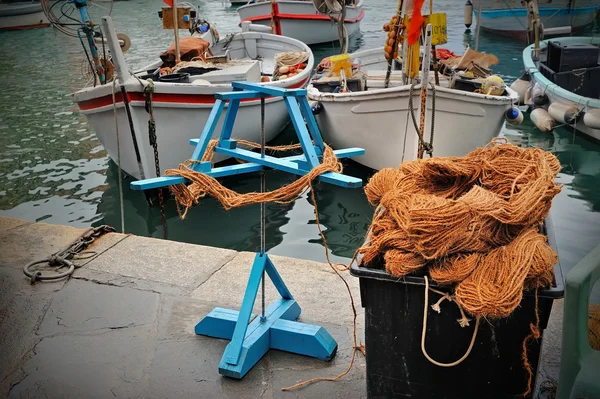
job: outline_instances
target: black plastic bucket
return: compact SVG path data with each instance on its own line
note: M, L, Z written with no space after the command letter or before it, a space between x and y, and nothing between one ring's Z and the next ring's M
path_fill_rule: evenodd
M174 73L172 74L171 74L159 77L159 81L161 82L176 83L188 83L189 81L189 77L190 77L189 73Z
M535 323L535 303L534 292L526 292L521 304L508 318L494 321L481 320L477 336L471 352L463 362L453 367L440 367L427 360L421 350L425 282L422 276L409 276L400 279L393 277L384 270L353 266L350 273L359 278L362 305L365 309L365 333L367 394L369 398L459 399L520 398L526 390L528 375L523 367L522 352L523 341L530 333L530 323ZM451 363L462 357L469 347L475 324L474 320L465 328L460 327L457 322L461 315L456 304L445 301L441 304L441 314L434 311L430 308L441 296L430 291L425 347L432 359L442 363ZM540 334L546 328L554 300L564 297L564 282L560 264L554 266L555 282L553 287L538 291L538 308L540 320ZM542 337L536 341L530 339L528 347L528 359L534 372L537 373ZM547 219L543 230L547 235L550 246L556 251L551 222ZM431 288L437 286L430 281Z

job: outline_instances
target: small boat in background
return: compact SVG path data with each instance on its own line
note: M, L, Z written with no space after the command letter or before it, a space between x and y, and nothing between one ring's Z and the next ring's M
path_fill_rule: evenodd
M0 3L0 30L16 30L38 28L51 26L44 13L39 1L35 2L30 1L28 2L19 1L1 0Z
M136 179L155 176L155 160L152 146L149 142L148 115L145 108L145 91L146 79L152 78L154 82L154 92L152 98L158 146L161 175L167 169L176 168L183 159L187 159L191 154L190 139L198 138L212 111L216 93L231 91L231 81L248 81L281 88L299 88L307 85L314 63L314 58L309 46L294 39L266 33L269 29L246 22L242 24L242 32L218 40L213 29L203 29L201 33L195 32L190 39L196 38L207 45L198 57L188 62L181 62L171 69L164 67L165 54L174 56L175 50L173 45L160 59L132 75L128 73L127 65L118 64L124 61L119 49L110 48L116 72L123 71L118 83L125 86L126 102L120 91L115 94L115 102L120 140L119 146L113 104L113 84L107 77L107 83L86 88L74 93L74 99L113 161L117 162L120 145L121 169ZM232 137L256 142L260 142L260 100L241 100ZM289 121L284 98L266 98L266 112L265 134L267 142L280 133ZM282 76L277 74L279 62L283 55L293 58L303 57L302 66L297 68L297 73ZM221 119L215 132L220 134ZM182 40L180 44L182 52L186 42ZM226 159L215 156L214 162ZM132 118L128 122L128 112Z
M528 31L533 31L528 22L531 17L531 9L536 8L542 27L541 34L546 37L566 34L584 28L592 23L600 7L598 0L563 0L547 1L527 0L523 1L473 0L472 6L469 0L466 7L472 7L476 16L482 16L477 22L482 29L502 35L526 40L528 36Z
M535 44L530 45L523 52L523 60L528 79L519 79L512 85L517 86L525 84L530 94L525 96L528 100L535 108L532 113L532 121L541 131L551 131L554 124L571 125L577 130L595 139L600 141L600 37L562 37L540 42L539 51L540 55L538 59L534 58ZM533 112L537 114L534 118Z
M365 79L360 83L357 78L349 80L351 91L338 92L339 81L313 81L308 88L309 99L318 103L315 117L321 129L324 139L335 148L357 147L365 148L366 154L354 159L359 163L376 170L389 167L396 167L405 161L411 161L417 158L418 138L417 131L411 117L411 111L419 120L421 83L411 89L411 84L404 83L404 73L400 68L392 70L389 87L384 87L387 63L383 49L372 49L357 52L349 56L355 61L360 60L360 71ZM440 85L435 87L435 105L433 101L434 95L430 87L427 91L427 113L435 118L435 138L433 144L433 156L462 156L475 149L486 145L499 134L505 119L505 112L519 99L516 93L508 87L503 95L495 95L474 92L482 83L482 79L454 79L440 75ZM429 117L424 127L428 137L431 127L431 121ZM430 72L430 81L433 81L433 72Z
M271 27L276 34L293 38L301 41L309 45L337 41L340 37L337 25L332 21L330 17L319 12L312 1L308 0L263 0L249 3L237 9L241 22L247 21ZM363 0L346 2L346 15L344 19L344 24L348 37L360 30L360 23L364 16Z

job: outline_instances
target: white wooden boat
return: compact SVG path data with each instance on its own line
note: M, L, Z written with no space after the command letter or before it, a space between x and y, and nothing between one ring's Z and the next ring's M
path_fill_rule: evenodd
M246 81L261 82L261 75L271 75L275 66L274 55L289 51L300 51L309 53L306 69L293 77L282 80L266 82L262 84L286 88L298 88L306 85L314 65L314 58L308 46L294 39L251 30L255 28L264 30L264 27L254 27L245 22L241 33L236 34L230 42L226 38L212 45L211 50L214 56L227 54L231 61L221 65L221 69L190 78L190 83L174 83L156 82L153 97L153 104L161 170L161 175L167 169L177 167L181 161L190 157L192 149L188 143L191 138L198 138L208 118L215 101L214 93L231 91L231 81ZM117 137L113 112L112 83L83 89L74 94L75 100L113 161L117 162ZM141 166L145 177L155 177L155 164L153 151L148 138L148 115L145 110L143 83L134 77L130 76L124 79L132 116L132 120L141 160ZM122 170L135 178L141 177L124 103L117 89L116 101ZM260 138L260 100L241 101L232 137L258 142ZM290 121L283 99L267 98L266 103L266 139L271 141ZM141 75L160 66L163 61L158 61L135 74ZM202 36L207 41L213 41L210 30ZM128 71L125 65L122 71ZM225 158L214 158L218 161Z
M387 65L383 49L371 49L350 54L353 60L361 59L361 69L367 76L367 90L344 93L324 93L309 84L308 95L310 100L319 102L321 110L315 115L324 139L335 148L354 147L366 148L366 155L354 158L359 163L377 170L388 167L398 167L402 162L416 159L418 144L417 132L411 119L409 103L411 85L403 84L401 71L392 71L389 88L384 88L384 81ZM461 156L490 142L499 133L505 119L504 114L513 102L517 102L518 94L507 88L507 95L499 96L481 94L448 88L447 80L436 86L433 156ZM425 139L429 139L432 110L432 91L428 88ZM420 111L420 84L413 91L413 108L418 122Z
M339 37L337 25L327 16L319 13L314 6L312 1L302 0L267 0L252 2L237 9L238 13L242 22L247 21L257 24L273 27L276 34L297 39L307 44L313 44L337 41ZM356 4L346 6L346 15L344 24L349 37L360 30L360 23L364 16L363 0L357 0Z
M473 0L473 4L475 16L479 15L479 7L481 7L481 21L477 21L481 28L501 35L523 39L527 39L528 14L527 7L519 0L508 0L504 1L492 0ZM556 0L552 1L537 1L540 20L544 31L550 32L554 29L569 28L573 31L583 28L591 24L597 13L600 6L598 0Z
M595 139L600 141L600 79L597 78L600 71L600 65L590 68L578 68L572 71L566 71L562 73L572 73L572 77L578 79L588 78L579 89L591 90L596 96L590 97L576 94L560 86L546 76L540 69L540 62L533 59L534 44L523 50L523 60L525 68L531 76L532 91L544 93L544 98L548 103L542 105L549 110L549 115L556 120L559 125L566 122L574 127L579 131ZM560 37L552 40L563 43L589 44L600 48L600 37ZM545 60L549 40L540 42L541 60ZM573 109L578 115L575 121L565 120L565 114L573 114ZM591 70L596 71L590 76Z
M0 30L15 30L37 28L50 26L49 22L46 17L39 2L12 2L0 1Z

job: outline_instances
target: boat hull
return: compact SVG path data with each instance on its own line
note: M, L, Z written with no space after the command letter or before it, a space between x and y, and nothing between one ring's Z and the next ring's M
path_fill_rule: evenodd
M418 137L411 118L409 102L410 89L407 85L397 88L374 91L368 95L360 96L343 101L338 98L331 100L317 94L309 88L309 99L321 102L322 110L316 117L325 141L335 148L360 147L366 150L365 155L353 159L366 166L378 170L388 167L396 168L403 162L417 159ZM489 143L500 131L504 121L504 113L511 103L511 99L507 97L495 99L481 99L454 90L439 88L436 90L435 109L435 130L433 142L433 156L462 156L475 149ZM432 107L432 95L431 90L428 94L425 140L430 141ZM419 121L420 107L419 89L414 91L413 104L415 116Z
M115 99L113 106L113 84L100 85L82 90L74 94L75 100L112 160L119 164L126 173L137 179L156 176L154 153L149 141L148 114L145 110L145 99L142 85L136 78L130 78L124 83L130 108L134 135L132 136L125 105L120 90L114 93ZM230 83L202 85L155 82L152 96L161 174L190 158L194 148L189 144L190 139L199 138L216 100L215 93L232 91ZM237 35L231 43L218 42L215 55L226 45L234 60L244 59L249 53L254 58L261 57L264 69L271 59L271 70L274 54L284 51L306 51L310 55L305 71L289 79L259 84L284 88L298 88L306 86L315 61L307 45L292 39L264 33L246 32ZM231 137L256 142L260 141L261 126L260 121L260 100L241 100ZM282 98L266 98L265 139L270 140L280 133L289 121L287 109ZM215 134L216 139L221 132L222 116ZM217 162L227 158L217 154L213 160ZM134 146L134 136L138 146L138 152Z
M538 70L535 62L532 58L533 45L526 47L523 53L523 60L525 68L530 73L532 84L539 86L540 90L548 96L550 104L557 103L576 108L584 113L592 111L600 116L600 99L584 97L573 93L558 86L549 80ZM600 140L600 129L595 127L600 125L599 120L594 127L586 125L587 117L572 126L580 132L596 140ZM589 43L600 47L600 38L588 37L563 37L556 39L562 43L574 42L575 43ZM539 46L543 52L547 46L547 41L542 41Z
M500 2L489 0L474 0L474 13L477 18L479 7L479 2L482 1L481 20L481 28L496 34L526 40L527 12L526 7L522 6L519 1ZM570 26L574 32L591 24L600 7L595 0L582 0L576 2L574 8L569 8L569 0L561 0L550 2L538 2L539 13L541 22L544 28L554 28Z
M313 44L337 41L339 37L337 25L332 22L330 18L324 15L320 15L310 1L284 0L273 3L269 2L263 2L248 4L239 8L238 13L242 22L246 21L267 26L273 26L275 33L296 39L308 44ZM362 0L355 5L348 6L345 21L345 25L348 35L352 35L360 31L360 22L365 14L362 5Z
M199 137L212 109L212 104L193 104L164 102L153 103L161 172L164 176L165 170L175 168L182 162L191 157L194 147L190 145L190 139ZM126 112L123 102L117 102L118 140L115 125L115 117L112 104L92 111L83 111L109 156L118 164L120 150L120 165L125 172L137 180L141 178L140 167L138 163ZM153 149L149 142L148 121L149 117L144 108L144 102L139 100L129 102L138 146L145 178L156 176ZM260 136L260 101L241 104L237 116L237 122L234 126L232 137L257 142ZM289 120L284 102L280 100L275 101L271 100L266 101L265 112L265 135L267 141L271 140L285 127ZM213 138L218 138L224 117L222 117ZM216 154L213 161L218 162L227 158ZM140 93L128 93L133 97Z
M0 4L0 30L16 30L38 28L50 26L49 22L46 17L41 7L40 3L11 3L7 4Z

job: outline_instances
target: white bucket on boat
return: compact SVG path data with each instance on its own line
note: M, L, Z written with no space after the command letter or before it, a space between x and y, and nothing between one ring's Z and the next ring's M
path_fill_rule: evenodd
M554 120L550 114L545 109L541 108L536 108L530 113L530 118L532 122L540 131L545 132L551 132L554 126Z
M600 109L594 109L586 112L583 118L583 123L587 126L593 129L599 129L600 131Z
M555 102L550 104L548 108L548 112L553 119L560 123L565 124L572 124L577 121L580 116L580 113L577 107L573 105L571 105Z

